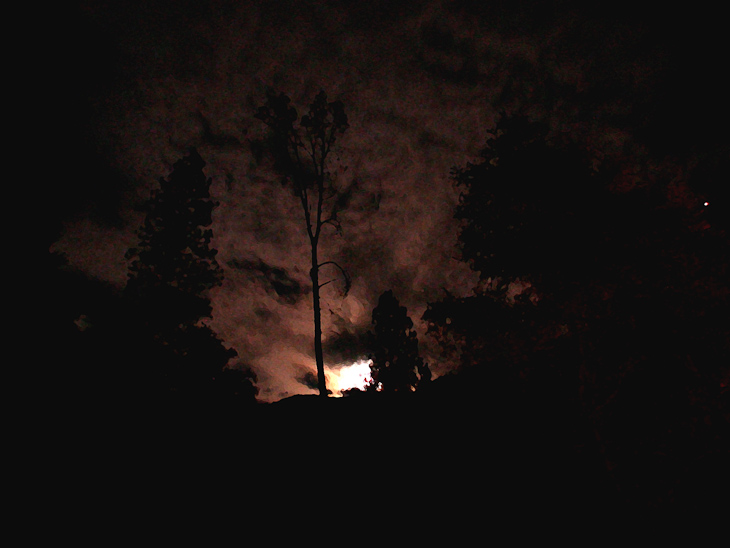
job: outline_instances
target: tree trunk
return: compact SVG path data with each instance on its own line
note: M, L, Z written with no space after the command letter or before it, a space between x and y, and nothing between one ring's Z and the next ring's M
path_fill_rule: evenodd
M314 338L315 356L317 368L318 385L320 396L327 397L327 392L323 358L322 337L319 278L318 274L319 270L318 266L317 241L313 240L311 243L312 253L312 267L310 272L310 276L312 281L313 295L314 323Z

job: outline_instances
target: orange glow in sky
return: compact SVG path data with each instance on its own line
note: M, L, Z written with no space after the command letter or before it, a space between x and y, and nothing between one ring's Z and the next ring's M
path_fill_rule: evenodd
M337 370L330 369L328 372L328 388L332 391L334 396L340 396L342 391L354 388L364 389L371 380L371 374L370 367L373 360L360 360L350 365L342 367Z

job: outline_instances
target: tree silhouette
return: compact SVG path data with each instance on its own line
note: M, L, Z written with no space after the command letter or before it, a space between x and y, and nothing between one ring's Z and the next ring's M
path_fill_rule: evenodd
M570 143L555 141L547 126L522 116L501 114L481 154L481 162L452 169L452 176L462 192L455 216L461 221L459 240L461 256L481 277L472 297L456 298L449 297L430 305L424 316L429 325L429 333L442 341L458 341L457 350L463 365L489 364L493 378L524 377L530 369L545 371L566 362L554 356L562 350L562 336L568 328L576 328L581 321L573 316L570 326L560 311L570 302L577 305L581 302L576 296L597 275L603 246L602 233L606 218L606 196L599 178L582 152ZM514 295L515 287L521 287L521 293Z
M328 102L324 91L320 91L306 113L296 126L298 115L289 98L283 94L268 93L266 104L259 108L256 117L264 122L273 132L276 167L290 184L301 203L307 233L311 249L311 262L310 275L313 291L314 325L314 344L319 393L323 398L327 396L323 354L320 297L320 289L332 281L320 282L320 268L330 265L340 270L345 280L345 293L349 290L350 280L346 271L335 261L319 262L318 247L324 226L330 224L338 233L342 231L337 215L343 201L335 198L341 195L333 175L328 169L329 156L336 141L348 128L347 116L340 101Z
M547 126L517 115L509 116L503 113L481 153L482 162L451 170L454 180L463 190L455 217L463 222L459 236L462 256L484 279L498 277L508 281L519 277L537 283L544 280L556 289L558 283L588 267L585 257L595 243L591 229L595 226L601 211L598 188L594 175L582 153L573 147L549 141Z
M178 391L196 392L209 387L211 381L221 374L230 359L236 355L235 350L225 348L213 331L202 320L211 317L210 289L221 284L223 275L216 259L217 250L210 247L212 212L216 204L210 197L209 191L212 180L205 177L203 170L205 163L194 148L187 155L175 163L170 177L160 179L160 186L148 201L145 221L139 232L139 244L127 252L126 257L130 262L125 293L142 328L147 364L152 370L140 372L159 386Z
M700 435L699 423L712 424L718 433L730 430L722 395L728 378L728 345L727 234L700 217L698 205L673 203L669 184L659 181L620 193L611 191L611 169L592 173L579 152L551 140L546 128L522 117L501 117L482 155L483 161L453 171L456 181L465 188L456 216L464 222L460 237L462 256L481 276L481 285L472 297L432 303L425 316L430 330L442 339L465 342L462 358L490 373L478 375L486 380L498 364L510 374L497 381L511 380L531 389L529 401L536 415L546 416L548 408L557 409L558 401L574 401L586 425L587 442L594 444L613 482L630 498L654 481L649 494L669 501L681 487L667 478L698 466L700 459L710 462L719 454L718 435ZM506 287L518 278L531 286L514 304L507 303Z
M372 322L374 326L373 343L374 350L372 357L373 363L371 367L372 379L371 387L384 392L413 392L421 382L425 383L429 381L431 376L430 370L419 355L417 336L412 321L408 316L406 308L400 305L391 289L381 295L372 315Z

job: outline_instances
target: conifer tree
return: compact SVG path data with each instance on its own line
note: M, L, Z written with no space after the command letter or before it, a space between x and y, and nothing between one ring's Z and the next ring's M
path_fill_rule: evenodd
M222 283L222 272L216 260L217 251L210 246L212 235L212 211L216 204L210 197L211 179L206 178L203 171L205 163L196 150L192 148L185 157L175 163L169 178L160 180L160 188L154 192L148 203L145 221L139 232L139 245L128 251L126 257L130 262L126 294L142 329L146 347L145 364L153 370L143 373L169 389L185 391L200 389L222 372L235 351L227 349L203 320L212 316L209 291Z
M419 355L417 336L412 321L407 314L407 309L400 304L391 289L380 295L377 307L373 311L372 320L374 327L373 341L374 351L372 357L373 363L371 367L372 377L372 388L386 392L413 392L421 382L427 382L431 378L430 370Z

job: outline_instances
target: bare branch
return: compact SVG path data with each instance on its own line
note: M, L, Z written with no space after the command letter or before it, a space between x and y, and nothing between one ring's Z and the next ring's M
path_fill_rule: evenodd
M334 186L330 186L325 189L325 193L324 200L326 201L338 195L338 191Z
M343 233L342 226L339 220L335 217L330 217L322 222L321 225L329 224L333 226L337 235L342 236Z
M347 296L351 287L351 279L347 271L335 261L327 261L319 264L317 267L319 269L324 266L330 264L334 266L339 269L343 276L344 280L345 289L344 290L344 295Z

